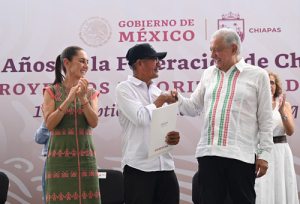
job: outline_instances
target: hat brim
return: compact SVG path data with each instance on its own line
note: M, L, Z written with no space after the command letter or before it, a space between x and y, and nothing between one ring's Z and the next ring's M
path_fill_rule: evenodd
M149 56L152 57L158 57L160 61L161 60L164 59L166 57L167 53L168 52L157 52Z

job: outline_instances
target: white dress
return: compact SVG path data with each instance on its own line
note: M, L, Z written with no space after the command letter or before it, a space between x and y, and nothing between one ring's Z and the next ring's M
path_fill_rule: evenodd
M298 195L296 176L294 168L293 156L290 148L288 143L276 143L273 147L271 154L270 160L268 163L268 169L266 174L262 177L255 180L256 204L299 204ZM283 125L282 121L281 116L278 110L278 101L276 101L276 106L273 112L273 137L279 136L286 135Z

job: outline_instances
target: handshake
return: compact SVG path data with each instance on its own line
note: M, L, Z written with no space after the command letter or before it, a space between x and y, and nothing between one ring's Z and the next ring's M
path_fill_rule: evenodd
M174 89L168 92L166 91L167 92L162 92L162 93L159 98L161 97L166 103L170 104L174 103L178 101L178 93L176 89Z

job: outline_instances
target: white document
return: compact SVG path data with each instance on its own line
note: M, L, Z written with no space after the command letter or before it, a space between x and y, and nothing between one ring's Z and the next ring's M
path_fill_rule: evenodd
M178 107L178 103L174 103L174 104L169 105L153 110L152 114L151 129L150 139L149 146L148 159L151 158L158 156L171 151L173 149L173 145L169 145L165 142L166 138L168 132L175 131L177 119Z

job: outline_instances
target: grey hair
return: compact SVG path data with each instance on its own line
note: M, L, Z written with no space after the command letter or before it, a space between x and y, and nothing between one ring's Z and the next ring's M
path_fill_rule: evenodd
M212 35L212 39L213 38L220 36L224 36L224 41L227 45L227 47L229 47L233 44L236 44L238 48L237 51L237 55L240 55L242 49L241 42L239 35L233 30L228 28L222 28L218 30Z
M136 69L136 62L134 63L130 66L133 71L137 70Z

